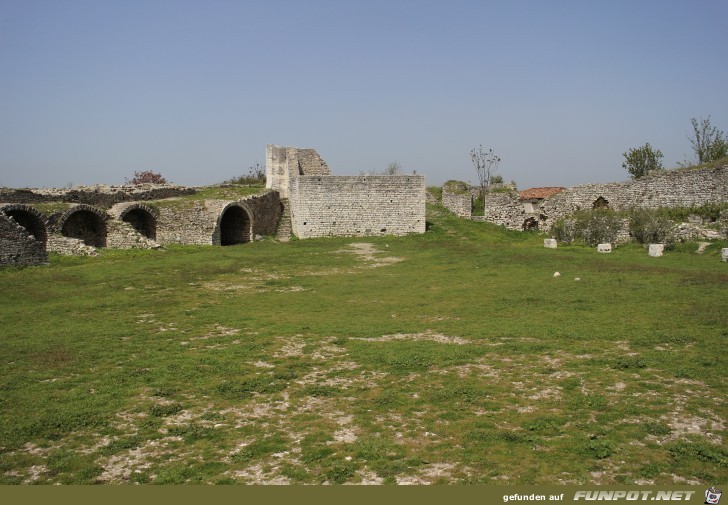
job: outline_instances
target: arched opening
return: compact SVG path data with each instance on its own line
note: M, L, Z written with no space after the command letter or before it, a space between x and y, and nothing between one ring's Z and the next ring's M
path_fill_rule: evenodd
M143 208L134 208L126 212L122 217L122 221L123 221L129 224L139 233L145 237L152 240L156 240L156 220L154 215Z
M522 226L523 230L526 231L536 230L536 232L539 228L539 222L533 217L529 217L529 218L525 220Z
M44 244L47 242L47 232L46 227L42 219L37 215L31 211L19 208L11 208L2 210L7 216L12 217L15 221L17 223L28 231L35 239L35 240Z
M593 205L593 209L608 209L609 207L609 201L604 198L604 197L600 196L594 201Z
M220 220L220 242L222 246L232 245L236 244L250 242L250 218L245 210L237 205L229 206L224 212Z
M61 234L64 236L81 240L87 245L95 247L106 247L106 234L107 236L106 224L101 216L89 210L81 209L69 214L61 228Z

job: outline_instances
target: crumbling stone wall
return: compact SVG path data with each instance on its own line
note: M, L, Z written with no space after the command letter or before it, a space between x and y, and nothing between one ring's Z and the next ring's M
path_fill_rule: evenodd
M39 240L27 229L19 224L11 217L0 211L0 266L10 266L38 265L46 263L48 259L46 245L44 241Z
M637 207L647 208L700 206L709 203L720 203L728 201L728 165L718 168L677 170L657 172L634 181L602 184L587 184L570 187L534 205L533 212L527 212L516 194L508 193L489 193L485 200L485 216L472 218L498 224L514 230L523 230L530 223L537 223L540 230L549 230L558 219L568 216L579 210L589 210L598 207L605 207L619 211ZM443 189L443 203L445 193Z
M217 245L253 241L256 235L271 235L275 233L277 224L281 214L280 198L277 192L269 191L263 194L247 197L240 200L212 200L196 201L184 206L160 206L157 224L157 242L162 245L174 243L181 244Z
M278 191L282 198L288 198L291 179L298 176L305 175L327 176L331 174L330 168L314 149L305 149L272 145L266 145L266 187Z
M543 210L547 218L546 225L547 229L557 220L579 210L587 210L606 203L609 209L625 210L635 207L647 208L700 206L710 203L720 203L728 201L728 166L718 168L660 171L630 182L602 184L590 184L571 187L543 202Z
M46 217L37 210L29 205L28 204L0 204L0 211L6 215L13 218L15 222L23 227L38 241L45 245L47 241L48 231L48 221Z
M331 175L330 169L324 160L319 155L315 149L297 149L298 175L309 175L324 176Z
M78 204L61 213L52 215L49 221L52 234L79 240L88 246L96 248L106 247L107 235L107 228L106 223L108 216L103 210L86 204ZM49 241L49 250L56 251L56 245L60 246L62 250L57 251L65 254L66 246L67 241Z
M0 188L0 202L30 204L34 203L57 202L80 203L95 206L108 208L118 203L156 200L194 194L197 189L175 185L141 184L143 185L108 186L104 185L92 186L81 186L70 188L29 189L16 189Z
M425 216L425 180L423 176L409 175L403 176L301 176L291 179L290 199L293 233L300 238L331 236L403 235L410 233L424 233L426 225Z
M442 197L442 205L460 217L466 218L470 218L472 214L472 197L470 192L464 193L460 192L450 191L447 186L443 186Z

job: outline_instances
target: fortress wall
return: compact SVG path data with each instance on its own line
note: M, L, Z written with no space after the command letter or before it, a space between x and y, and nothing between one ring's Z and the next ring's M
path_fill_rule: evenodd
M452 193L448 191L443 186L442 199L442 205L449 210L456 214L457 216L465 218L470 218L472 213L472 198L470 192L466 193Z
M425 176L408 175L404 176L303 176L291 178L290 199L293 233L300 238L335 236L401 235L425 232Z
M28 230L19 224L12 218L0 212L0 266L5 266L38 265L46 263L48 259L45 243L35 238Z
M487 195L485 203L485 216L473 218L501 225L514 230L523 230L524 223L530 219L537 220L540 230L548 230L559 219L570 215L579 210L589 210L602 205L614 210L621 211L637 207L647 208L700 206L711 203L722 203L728 201L728 166L717 168L660 171L634 181L599 184L587 184L570 187L559 193L540 202L533 212L526 212L517 196L504 193L491 193ZM448 208L457 212L457 205L451 203ZM445 206L445 191L443 191L443 203Z
M245 232L246 241L253 240L255 235L274 235L281 212L280 199L277 191L269 191L261 195L256 195L237 200L208 200L191 202L190 205L176 206L161 206L157 223L157 242L162 245L173 244L221 245L220 221L227 209L231 206L241 207L247 215L248 220L245 225L251 227Z
M132 186L85 186L66 189L53 188L49 189L16 189L0 188L0 201L10 203L34 203L57 202L80 203L107 208L122 202L157 200L193 194L197 191L193 188L174 185L164 185L145 184Z

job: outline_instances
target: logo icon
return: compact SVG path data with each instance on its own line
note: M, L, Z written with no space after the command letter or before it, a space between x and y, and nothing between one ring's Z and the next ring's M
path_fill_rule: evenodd
M722 494L722 491L713 487L712 487L705 491L705 503L711 505L718 505Z

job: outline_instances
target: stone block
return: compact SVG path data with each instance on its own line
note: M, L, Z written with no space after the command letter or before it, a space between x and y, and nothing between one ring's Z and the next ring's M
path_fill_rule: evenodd
M557 248L557 243L556 239L550 238L548 239L544 239L544 247L547 248Z
M722 262L728 262L728 248L722 248L721 251Z
M601 243L603 244L598 244L597 249L598 253L611 253L612 251L612 244L610 243Z
M648 250L648 252L649 256L654 257L659 257L663 256L664 248L664 244L650 244Z

